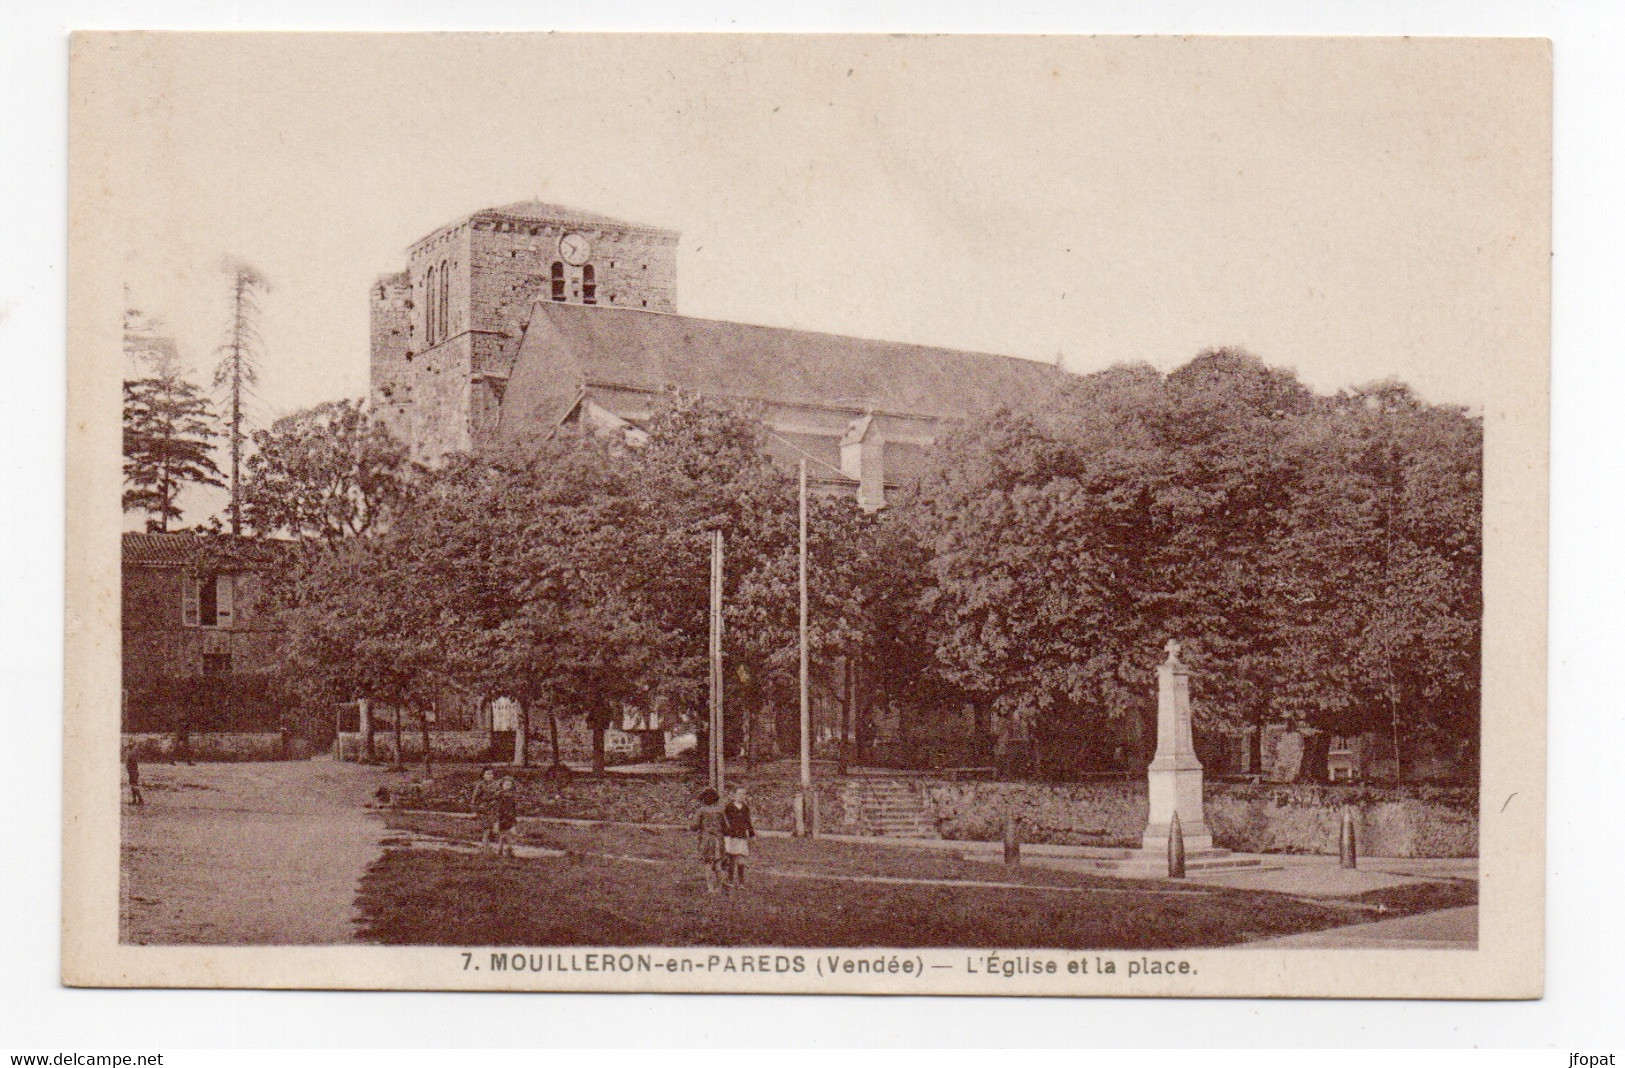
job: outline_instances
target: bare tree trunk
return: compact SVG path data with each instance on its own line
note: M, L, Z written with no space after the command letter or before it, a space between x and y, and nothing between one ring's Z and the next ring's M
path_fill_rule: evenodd
M423 768L423 777L427 779L432 778L432 749L430 733L431 710L426 708L420 715L420 729L423 752L422 756Z
M841 775L847 774L848 766L847 739L851 732L851 703L856 695L856 689L853 685L853 671L851 671L851 656L840 658L840 718L840 765L835 771Z
M393 724L394 746L391 766L391 770L399 771L403 769L403 711L398 704L393 710Z
M548 713L550 740L552 755L552 767L557 768L563 766L560 745L558 722L556 710L550 707Z
M596 719L591 723L593 758L592 756L593 770L595 774L603 774L606 766L605 748L606 744L606 726Z

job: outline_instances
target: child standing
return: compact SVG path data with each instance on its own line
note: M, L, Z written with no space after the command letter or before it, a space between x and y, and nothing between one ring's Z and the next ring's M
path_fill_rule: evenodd
M722 832L724 836L725 876L733 884L743 887L745 880L745 864L749 851L749 839L755 836L745 788L737 785L722 813Z
M512 857L514 840L517 836L517 801L516 782L512 776L503 777L495 802L495 820L493 826L499 855Z
M697 832L699 855L704 868L708 894L718 892L722 866L724 862L722 821L722 808L717 790L706 788L699 796L700 807L697 811L693 829Z
M127 743L124 750L124 761L132 805L144 805L144 799L141 789L139 761L139 747L133 743Z

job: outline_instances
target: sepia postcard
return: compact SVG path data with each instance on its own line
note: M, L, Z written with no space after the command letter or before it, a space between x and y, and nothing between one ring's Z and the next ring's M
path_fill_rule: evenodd
M1552 59L1548 41L1484 39L93 32L72 37L64 982L75 986L1203 997L1538 998L1543 991L1547 481Z

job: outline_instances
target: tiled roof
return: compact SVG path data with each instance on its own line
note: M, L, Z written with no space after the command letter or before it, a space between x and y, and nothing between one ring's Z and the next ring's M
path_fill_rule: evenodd
M1070 375L1054 366L1016 358L665 314L543 301L536 303L503 397L499 434L513 441L559 421L589 384L657 391L673 388L702 395L954 419L1027 402L1058 389Z
M280 540L233 538L228 535L200 535L188 532L158 533L124 532L122 536L122 560L125 565L146 566L184 566L197 560L207 545L234 552L244 562L263 561L290 543Z
M183 565L195 558L197 536L189 533L147 533L125 532L122 536L122 557L125 564L158 565Z

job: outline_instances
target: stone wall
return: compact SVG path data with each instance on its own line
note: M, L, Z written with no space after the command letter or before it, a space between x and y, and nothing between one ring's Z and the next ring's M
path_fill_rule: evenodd
M1353 807L1360 850L1364 855L1390 857L1472 857L1478 853L1478 819L1476 789L1461 787L1418 787L1401 789L1363 785L1258 785L1214 784L1205 791L1206 812L1217 846L1250 852L1336 853L1342 806Z
M407 359L411 338L411 286L408 274L402 272L382 276L375 282L371 293L369 323L371 358L371 401L373 416L401 442L413 441L411 421L411 366Z
M509 764L513 755L513 733L473 729L469 730L430 730L434 759L457 762ZM559 729L560 755L564 761L579 764L590 762L593 756L591 732L579 716L560 719ZM605 732L606 761L611 765L639 760L639 738L611 728ZM394 732L388 708L374 708L374 760L393 761ZM536 769L545 768L552 760L550 736L544 721L532 725L527 747L528 762ZM409 717L403 732L402 750L408 760L420 760L422 755L421 732ZM360 737L359 732L347 731L340 734L342 760L353 761L360 757Z
M229 733L225 732L199 732L190 735L190 757L197 761L269 761L306 759L313 755L313 748L306 738L292 734L285 736L280 732ZM142 760L160 762L173 760L175 751L175 736L169 733L125 733L122 740L136 745Z
M670 313L676 311L676 235L661 231L533 221L478 220L469 240L471 328L519 337L527 323L533 302L552 299L552 263L560 261L564 270L566 303L584 303L584 268L562 264L558 250L559 239L568 232L582 233L592 245L586 265L593 267L597 305Z
M1002 836L1004 812L1012 807L1020 817L1023 836L1027 841L1076 845L1136 845L1147 820L1146 783L1133 784L1119 781L1069 784L1040 784L1020 782L953 782L905 779L922 797L945 838L992 841Z
M1477 855L1476 795L1468 789L1417 787L1400 790L1353 786L1242 786L1209 783L1204 801L1217 846L1238 851L1335 854L1341 806L1354 806L1362 855L1390 857L1468 857ZM1078 784L1002 782L956 782L912 776L901 780L920 795L945 838L975 841L999 841L1005 810L1012 806L1020 816L1023 840L1032 843L1136 847L1147 816L1146 783L1117 780ZM644 823L688 823L703 782L696 776L649 779L613 777L552 780L536 768L521 773L525 814ZM757 828L787 830L793 826L794 780L745 778ZM823 779L815 783L822 831L833 834L862 834L852 780ZM430 807L459 808L474 777L473 769L460 769L449 777L441 775L420 802Z
M693 818L704 780L696 775L649 777L614 776L553 778L545 769L535 767L521 770L502 769L520 782L520 813L527 815L637 823L688 825ZM745 781L756 829L789 830L793 828L793 799L797 790L794 780ZM462 768L436 774L435 780L403 795L404 802L444 811L466 811L468 793L478 774L477 769ZM823 829L831 833L856 833L856 814L843 801L842 783L831 779L815 783Z
M1216 846L1249 853L1336 853L1342 806L1352 806L1362 853L1390 857L1464 857L1478 854L1476 793L1470 789L1420 786L1400 789L1355 785L1248 785L1206 783L1203 799ZM909 780L936 817L944 837L991 841L1001 835L1004 809L1012 806L1021 818L1024 839L1034 842L1083 845L1137 846L1147 817L1146 783L1134 780L1108 780L1092 784L1054 784Z
M416 438L412 441L417 459L431 461L452 452L467 451L471 446L471 395L470 366L472 358L470 336L465 332L414 357L411 377L412 415Z
M479 763L488 759L491 735L485 730L447 731L429 731L433 760ZM394 731L388 728L373 731L373 753L375 761L391 762L396 760ZM423 755L422 732L409 727L402 732L400 761L420 761ZM361 756L360 733L343 731L340 735L340 759L347 761L358 761Z

